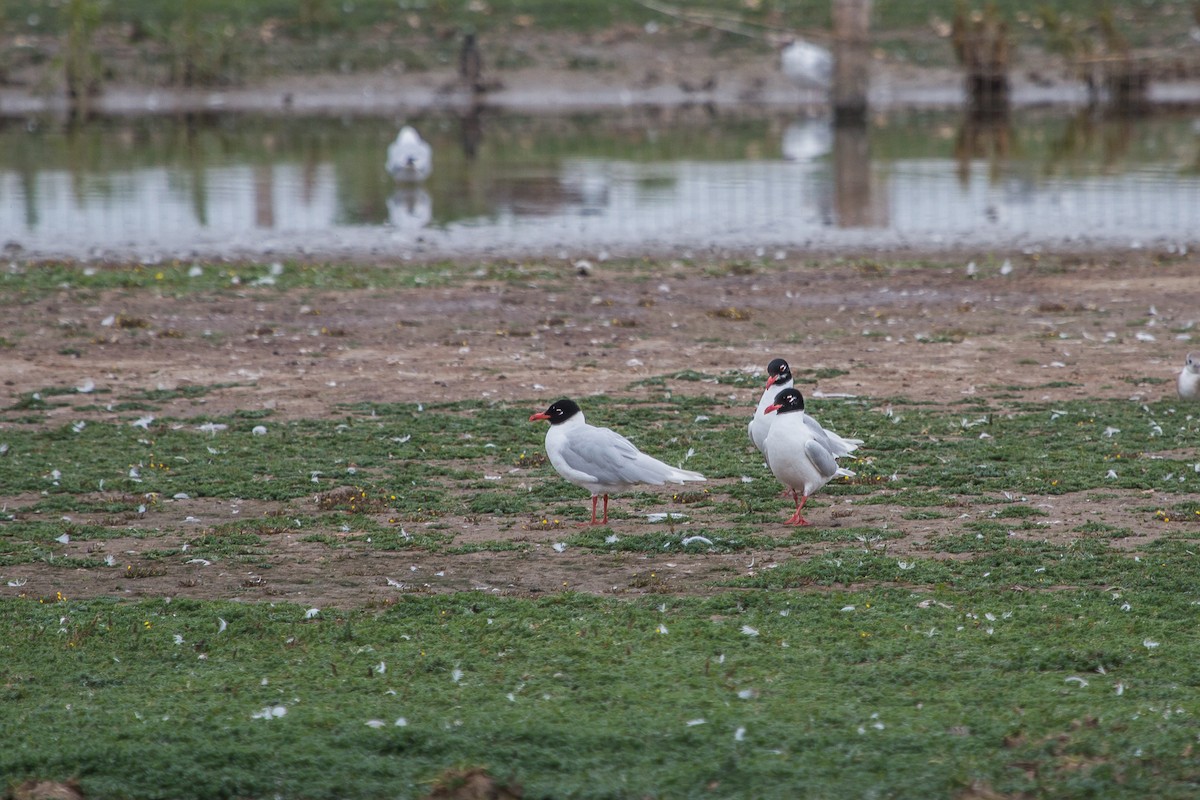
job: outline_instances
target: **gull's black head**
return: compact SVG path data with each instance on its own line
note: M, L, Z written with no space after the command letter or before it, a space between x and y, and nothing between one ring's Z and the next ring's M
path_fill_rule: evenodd
M530 416L530 421L539 420L547 420L552 425L563 423L582 411L575 402L567 398L563 398L551 404L545 411L536 413Z
M780 414L795 412L802 412L804 409L804 400L801 392L793 388L789 388L780 391L776 396L772 405L765 409L764 413L768 413L774 411Z
M767 386L769 386L786 383L792 380L792 376L789 364L783 358L774 358L767 366L768 379Z

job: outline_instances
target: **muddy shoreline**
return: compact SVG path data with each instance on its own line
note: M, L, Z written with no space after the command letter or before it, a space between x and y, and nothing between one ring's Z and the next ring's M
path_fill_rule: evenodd
M625 267L523 282L476 279L454 286L381 290L262 290L167 295L149 291L61 292L6 306L6 335L15 343L0 368L7 403L52 387L73 387L87 376L115 398L140 390L227 384L196 400L184 393L161 403L155 415L179 424L249 411L269 411L271 426L294 420L335 418L351 402L430 403L464 399L464 385L447 376L484 376L467 395L515 405L514 425L562 392L646 398L662 389L635 381L687 369L716 374L732 369L754 373L782 349L813 371L835 366L840 374L809 383L812 397L854 395L872 404L883 397L942 404L1008 387L1009 402L1053 405L1087 398L1154 402L1174 395L1174 376L1190 343L1170 331L1190 330L1196 321L1195 258L1158 261L1144 254L1137 259L1015 261L1013 273L837 261L718 273L699 265L661 265L649 291ZM64 556L119 559L117 568L71 569L37 561L5 567L2 596L145 597L268 599L340 608L390 602L404 592L482 591L520 596L569 589L600 594L711 593L722 581L795 558L810 558L845 545L822 540L720 554L558 551L551 546L568 534L523 515L453 512L435 520L451 549L382 551L340 531L336 520L317 519L306 531L265 536L261 556L211 563L155 556L223 523L318 514L317 494L335 485L313 486L314 496L279 502L208 497L166 498L142 519L73 511L73 522L129 528L126 535L53 547ZM822 525L881 527L905 532L882 545L890 555L954 558L930 543L962 530L964 519L986 519L1005 498L972 495L927 518L910 519L906 504L874 504L831 490L813 502ZM1084 521L1132 531L1115 545L1135 553L1166 531L1152 511L1196 496L1125 490L1022 498L1049 516L1032 535L1054 542L1071 542ZM107 411L83 394L62 394L40 424L49 432L79 420L92 424L128 424L130 412ZM531 482L557 478L515 468L507 456L466 467L500 475L496 491L526 492ZM757 392L697 381L672 381L672 391L724 402L734 393L751 409ZM623 536L658 531L622 497L613 530ZM38 510L39 496L0 496L0 503L19 519L54 519L57 513ZM149 329L105 329L103 316L133 308ZM697 509L681 530L725 524L712 509ZM716 497L739 481L735 474L707 484ZM803 341L781 346L777 318ZM518 552L488 550L504 541L520 545ZM786 529L771 522L763 531L783 536ZM313 533L327 534L335 544L310 541ZM744 311L736 318L714 312L731 307ZM557 326L536 323L551 317L571 321ZM644 576L653 570L662 580L648 587ZM400 520L415 531L429 522ZM781 303L778 286L794 287ZM139 577L121 578L127 564ZM339 336L313 335L318 326Z

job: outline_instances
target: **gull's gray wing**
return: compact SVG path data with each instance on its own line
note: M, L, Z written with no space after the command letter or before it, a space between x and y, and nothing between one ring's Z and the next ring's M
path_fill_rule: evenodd
M830 451L817 440L810 440L805 442L804 449L805 454L823 479L829 480L837 474L839 468L836 461Z
M639 451L629 440L610 429L587 426L572 432L561 454L567 465L574 469L592 476L597 484L608 486L621 486L639 483L662 483L671 467Z

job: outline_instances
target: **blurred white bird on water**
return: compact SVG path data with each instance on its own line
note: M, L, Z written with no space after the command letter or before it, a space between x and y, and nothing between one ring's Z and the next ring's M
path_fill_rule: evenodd
M396 138L389 146L387 152L386 169L396 181L415 182L426 180L432 170L432 148L413 127L406 125L401 128Z
M826 89L832 84L833 58L829 50L816 44L797 38L786 45L781 52L781 68L787 78L802 88L817 88Z

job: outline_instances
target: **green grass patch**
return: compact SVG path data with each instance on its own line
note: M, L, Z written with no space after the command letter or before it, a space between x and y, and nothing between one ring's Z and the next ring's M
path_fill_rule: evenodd
M625 493L613 502L613 528L567 529L591 512L586 493L558 477L540 455L545 429L525 419L545 402L351 403L329 418L294 420L175 412L134 427L138 412L91 410L87 426L6 420L0 486L28 498L0 527L0 569L43 563L63 568L60 594L0 599L0 764L5 779L80 777L89 797L418 797L445 768L478 763L523 783L529 797L741 796L792 797L798 785L814 796L954 796L981 784L999 793L1071 797L1188 796L1200 768L1188 749L1200 731L1185 704L1200 672L1189 635L1200 598L1194 501L1196 421L1162 403L1095 400L1041 404L1009 396L962 408L899 398L813 399L810 410L825 426L867 442L848 462L861 479L831 484L810 502L812 528L778 526L792 508L744 434L760 380L753 375L684 373L655 377L653 398L588 397L585 410L593 423L614 426L655 456L708 474L704 488ZM265 567L265 556L284 535L348 559L391 552L519 554L561 542L565 553L631 565L623 599L560 594L537 599L399 591L371 608L348 610L186 600L129 602L74 600L69 589L74 570L107 568L128 581L163 575L166 560L206 559L216 568ZM1083 492L1095 503L1136 495L1136 513L1161 536L1135 553L1113 546L1136 532L1098 520L1054 526L1031 496ZM721 559L711 597L679 596L661 561ZM262 512L216 523L187 521L176 499L261 502ZM137 536L147 547L132 564L76 554L79 543ZM895 505L900 525L850 525L835 510ZM939 519L940 538L893 555L910 522ZM455 543L458 530L487 518L500 521L495 539ZM713 382L712 395L671 393L676 381ZM648 512L687 515L650 522ZM143 396L156 404L187 396Z
M0 720L0 772L15 782L29 776L80 776L87 796L200 798L220 795L331 798L416 797L447 767L477 763L522 783L530 797L699 796L756 785L755 797L793 797L796 785L815 796L952 796L980 782L998 792L1077 797L1187 796L1197 767L1189 752L1198 732L1180 692L1200 679L1193 650L1183 642L1194 612L1185 599L1134 589L1115 601L1107 591L916 593L903 588L853 592L767 593L622 601L565 594L534 601L467 593L451 596L402 596L388 609L347 611L268 604L0 600L0 694L9 713Z

